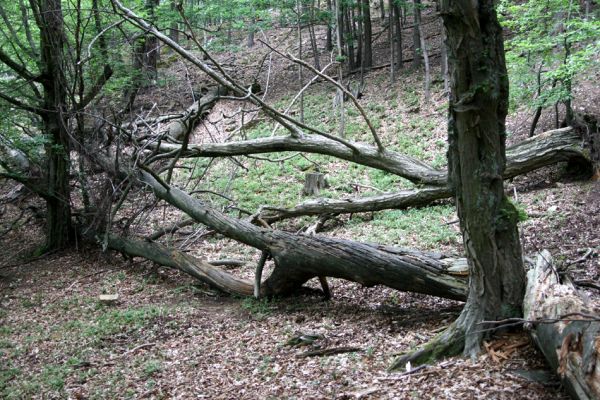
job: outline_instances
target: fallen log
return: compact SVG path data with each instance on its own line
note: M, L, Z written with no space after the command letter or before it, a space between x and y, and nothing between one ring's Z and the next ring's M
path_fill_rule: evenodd
M274 261L275 267L270 276L261 284L260 295L284 295L293 292L311 278L323 276L340 278L356 282L366 286L383 285L400 290L431 295L458 300L465 300L467 292L467 278L461 274L453 271L464 264L464 260L436 254L400 249L328 237L298 234L269 229L254 225L250 221L236 219L214 209L185 192L162 181L156 176L143 170L126 170L123 165L117 166L111 158L100 153L91 154L94 161L111 175L123 179L135 178L142 184L152 189L156 197L163 200L182 211L194 220L207 226L226 237L268 253ZM143 248L128 241L129 246L117 249L124 253L148 258L158 263L176 268L182 262L186 272L201 277L201 273L192 269L193 262L187 258L178 256L173 250L164 249L157 255L148 250L153 243L144 243ZM252 296L254 284L248 283L248 293ZM219 287L225 291L232 291L226 285ZM207 274L208 270L200 272Z
M572 282L567 278L560 279L552 264L552 257L548 251L543 251L538 257L535 267L529 271L526 294L524 300L524 316L526 321L530 321L530 334L552 368L559 376L565 388L574 399L600 399L600 317L589 309L587 303L578 292Z
M295 290L311 278L321 276L336 277L360 283L365 286L383 285L400 290L426 294L457 300L465 300L467 291L466 277L452 273L452 267L464 264L464 260L444 256L434 257L430 254L404 250L334 238L289 233L284 231L267 229L254 225L247 221L235 219L209 207L185 192L157 181L152 175L141 170L138 177L153 190L156 196L183 211L196 221L202 223L227 237L269 253L275 262L275 268L265 282L261 284L261 292L270 295L283 295Z
M323 198L307 201L288 209L271 207L263 207L260 213L260 217L267 222L271 223L295 217L316 215L354 213L378 211L389 209L405 209L411 207L416 207L429 204L433 201L451 197L451 193L449 189L444 187L403 190L394 193L362 198L336 199L331 199Z
M342 144L327 138L311 135L296 138L287 136L281 136L223 143L189 144L186 151L182 152L181 157L223 157L238 156L276 152L302 152L328 155L398 175L415 183L438 186L445 186L447 182L447 172L438 170L415 158L390 150L379 152L377 147L362 143L350 142L356 151ZM546 132L507 148L506 152L507 162L504 178L508 179L533 170L562 161L578 160L584 163L589 163L589 156L584 150L581 138L571 127ZM155 143L148 143L149 149L158 146L161 153L176 153L182 145L164 142L159 145Z

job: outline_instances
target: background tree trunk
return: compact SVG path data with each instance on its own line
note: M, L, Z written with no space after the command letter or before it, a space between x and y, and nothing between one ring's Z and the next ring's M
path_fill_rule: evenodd
M419 27L420 22L421 18L421 0L413 0L413 68L418 68L421 64L421 58L420 53L421 41Z
M68 130L66 80L64 70L64 39L63 16L60 0L45 0L40 2L40 41L44 95L44 105L43 126L45 135L50 139L45 147L47 160L47 187L48 195L46 199L47 207L46 250L59 249L68 245L72 236L70 198L69 173L70 165L69 161L70 143Z
M372 46L372 28L370 8L370 4L369 0L362 0L362 13L363 19L364 37L363 42L364 50L362 56L363 60L361 65L365 68L369 68L373 65Z

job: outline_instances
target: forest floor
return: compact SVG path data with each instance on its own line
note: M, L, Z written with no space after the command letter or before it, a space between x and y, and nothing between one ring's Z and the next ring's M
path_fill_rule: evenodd
M566 394L524 332L505 332L489 339L478 359L451 358L410 373L385 372L395 356L426 342L458 316L462 303L378 287L369 288L332 278L333 299L325 302L316 292L275 300L242 299L225 296L183 274L136 259L130 262L111 252L104 253L89 245L40 257L32 256L43 241L42 226L33 218L0 236L0 398L93 399L126 398L298 399L566 399ZM600 183L577 179L558 164L507 182L507 192L529 216L520 226L525 255L531 256L546 248L576 281L600 281ZM401 71L397 85L389 85L387 68L369 73L362 100L373 117L385 144L441 167L445 166L446 102L436 63L432 101L426 105L420 95L422 82L419 72ZM428 208L339 217L328 223L321 234L460 254L462 248L452 203L442 202ZM213 189L226 190L244 208L255 210L260 203L292 205L300 200L305 165L298 161L274 163L246 159L244 171L225 160L205 176ZM331 187L326 196L357 196L409 186L397 178L313 155L307 163L327 172ZM248 262L233 272L251 278L258 253L230 240L209 235L200 227L183 232L193 236L168 238L170 242L206 259L237 258ZM141 105L161 103L162 111L185 108L192 102L188 86L197 87L202 81L181 62L170 62L167 54L160 87L146 92L139 100ZM306 94L306 119L332 130L336 114L328 110L334 90L319 84ZM272 63L269 101L280 106L293 97L295 68L280 60ZM221 101L195 133L194 141L221 140L232 131L220 118L236 111L240 105ZM595 75L577 85L575 108L599 116L600 92ZM239 65L256 65L265 51L244 50L219 54L220 59L239 69L239 76L252 77L253 70ZM525 138L531 113L515 110L507 121L512 144ZM136 233L150 233L155 224L178 219L177 213L159 207L142 223L131 228ZM349 111L348 134L351 139L368 141L358 115ZM320 357L302 354L317 348L355 347L357 351ZM2 210L0 227L3 232L20 212L11 204ZM245 133L250 137L269 135L272 129L265 124ZM298 230L313 220L303 219L283 224L279 228ZM118 293L119 299L109 304L98 300L103 293ZM597 289L582 288L596 306L600 303ZM290 344L297 336L313 337L305 346ZM437 46L434 23L428 28L434 53ZM551 128L551 117L543 118L539 131ZM375 52L375 58L385 63L382 45ZM0 188L3 197L15 188L7 184ZM31 198L27 205L42 206Z

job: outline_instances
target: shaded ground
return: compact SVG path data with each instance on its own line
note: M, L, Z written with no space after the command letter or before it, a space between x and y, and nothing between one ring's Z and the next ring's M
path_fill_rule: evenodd
M491 398L554 399L563 397L559 389L531 382L514 374L515 370L544 368L542 361L523 334L512 334L498 342L498 355L484 354L475 362L454 358L408 376L384 372L395 354L407 350L425 341L455 318L461 309L459 303L397 292L383 288L368 289L340 281L333 282L334 301L324 302L317 296L303 296L292 301L284 299L272 302L235 299L221 296L181 274L140 263L130 265L113 254L104 255L88 249L51 255L22 265L2 268L0 331L0 398L200 398L223 399L290 398L309 399L352 398ZM298 354L313 348L286 346L286 341L300 333L323 335L314 343L325 347L356 346L362 351L325 357L297 358ZM2 238L0 245L11 250L7 255L24 248L29 252L36 238L29 228ZM119 293L120 298L115 305L102 305L97 298L102 292Z

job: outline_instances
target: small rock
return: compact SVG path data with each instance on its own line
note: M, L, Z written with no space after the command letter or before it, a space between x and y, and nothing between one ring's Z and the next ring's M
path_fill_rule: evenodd
M119 299L119 295L117 294L103 294L99 295L99 301L104 304L113 304Z

